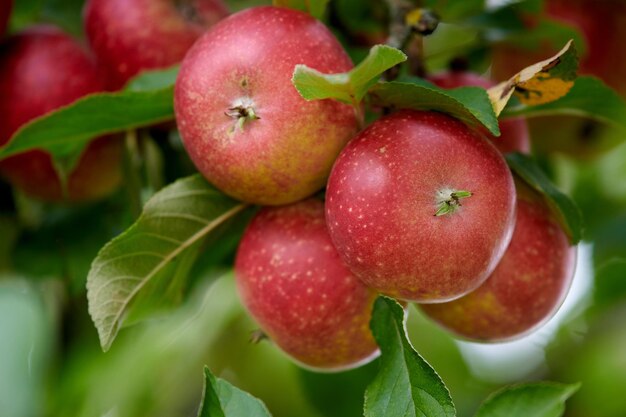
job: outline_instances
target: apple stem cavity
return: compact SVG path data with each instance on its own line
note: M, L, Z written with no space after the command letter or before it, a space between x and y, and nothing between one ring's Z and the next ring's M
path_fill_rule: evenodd
M457 190L443 189L445 190L438 191L436 201L437 199L437 209L434 216L439 217L447 214L451 214L455 212L458 208L462 206L461 200L470 197L474 194L472 192L463 190Z
M226 115L236 120L235 124L231 129L229 133L232 135L238 130L243 131L245 123L248 121L256 120L260 119L255 110L254 106L254 102L249 98L244 98L237 100L225 113Z

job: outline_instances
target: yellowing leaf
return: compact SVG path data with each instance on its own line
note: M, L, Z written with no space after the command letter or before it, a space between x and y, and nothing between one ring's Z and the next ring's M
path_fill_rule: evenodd
M537 105L552 102L566 95L573 86L578 66L578 57L572 40L570 40L561 51L552 57L527 67L508 80L489 89L488 93L496 115L500 114L513 94L525 105Z

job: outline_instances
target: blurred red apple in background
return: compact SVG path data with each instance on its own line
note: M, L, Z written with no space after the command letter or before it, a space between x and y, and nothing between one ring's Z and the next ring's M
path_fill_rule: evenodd
M493 136L484 128L479 130L490 139L502 153L515 152L530 153L530 143L528 127L524 118L510 118L498 122L502 134L498 137ZM455 71L454 70L431 75L427 78L436 85L442 88L449 89L467 86L481 87L487 89L493 87L496 83L486 78L474 73L463 71Z
M626 97L626 82L623 75L626 74L626 45L623 41L626 37L626 2L619 0L547 0L544 4L544 16L578 28L583 36L587 49L580 61L580 73L599 77L622 95ZM530 119L529 123L534 151L538 153L564 153L580 159L589 159L605 152L621 141L596 122L573 116L552 116ZM563 45L553 44L546 39L541 42L538 48L531 49L505 42L494 44L491 74L496 80L506 80L525 67L548 57L557 52ZM530 16L526 18L529 32L537 22L537 16Z
M87 94L103 90L103 86L95 62L77 42L53 26L40 26L28 29L5 40L0 47L0 145L4 145L21 126L31 120L57 108L66 105ZM92 200L105 196L114 190L121 181L121 142L105 137L94 141L86 149L77 165L68 177L68 194L64 195L59 177L54 168L50 154L40 150L30 151L10 157L0 162L0 174L28 195L44 200L55 201L65 200L76 201Z
M349 271L332 245L325 223L323 202L316 200L308 200L293 205L276 208L266 208L258 213L246 230L240 244L235 264L235 270L238 288L243 303L262 328L281 349L304 366L320 370L333 371L356 367L378 356L378 348L368 328L376 293L368 289Z
M348 144L335 163L329 179L326 194L327 223L333 243L350 269L367 285L383 293L400 299L430 303L448 301L466 294L480 285L494 269L509 243L514 224L515 190L512 176L502 156L494 146L460 121L440 113L404 110L377 120Z
M448 330L461 337L477 341L498 342L520 338L543 324L554 315L564 300L571 283L575 266L576 248L570 245L566 234L552 214L543 197L518 180L517 216L515 230L510 244L497 267L484 284L466 296L448 303L424 305L420 307L426 314Z
M623 77L626 72L626 18L626 2L619 0L546 0L544 8L545 16L558 21L574 26L580 30L586 42L587 50L580 62L581 73L595 75L601 78L609 85L624 95L626 94L626 82ZM525 67L547 58L557 52L564 45L551 45L546 40L540 50L528 50L515 45L504 43L495 45L493 52L492 76L497 80L506 80ZM529 30L532 30L533 19L529 19Z
M144 70L157 69L171 66L180 62L189 48L204 31L226 15L228 11L222 0L88 0L84 10L85 30L91 46L108 77L109 88L116 89L120 88L132 77Z
M193 46L184 60L176 83L175 100L176 118L185 147L198 170L212 183L227 194L241 200L264 205L279 205L301 200L323 187L336 156L356 131L356 118L350 106L331 100L306 101L298 93L291 80L296 64L303 64L325 73L341 73L353 68L350 59L338 41L324 25L307 14L286 8L256 7L233 15L219 23Z

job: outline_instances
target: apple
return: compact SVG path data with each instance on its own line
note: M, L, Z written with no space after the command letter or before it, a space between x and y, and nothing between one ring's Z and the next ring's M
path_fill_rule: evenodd
M530 143L528 126L524 118L511 118L498 122L502 134L498 137L493 136L485 129L480 129L480 132L485 135L491 140L502 153L515 152L530 153ZM429 76L428 79L436 85L442 88L449 89L467 86L481 87L487 90L497 84L489 79L474 73L465 71L453 71L443 72Z
M484 284L466 296L448 303L421 305L421 310L442 326L460 337L483 342L500 342L520 338L539 327L555 314L565 297L572 281L576 256L576 248L570 245L567 236L552 213L542 196L517 180L516 185L518 190L516 224L511 242L499 264Z
M7 28L9 21L13 4L13 0L3 0L0 6L0 37L3 36Z
M310 199L292 205L261 209L246 230L240 244L235 261L235 271L238 290L243 303L265 333L287 354L303 366L318 370L335 371L356 367L376 357L380 353L368 327L376 293L365 286L349 271L332 244L325 223L323 201Z
M88 0L84 12L85 31L90 44L109 79L109 87L113 89L121 88L129 79L144 70L164 68L179 63L196 39L208 28L227 15L228 11L222 0Z
M356 130L356 118L350 106L331 100L305 101L293 86L291 80L296 64L305 64L324 73L341 73L353 68L350 59L334 36L324 25L307 14L286 8L256 7L235 14L220 22L194 44L182 64L175 86L175 105L176 117L184 145L196 167L208 180L228 195L241 200L262 205L281 205L301 200L323 187L335 158Z
M87 94L103 90L96 63L77 42L53 26L39 26L28 29L5 40L0 49L0 146L5 144L22 125L33 119L57 108L66 105ZM76 167L69 175L67 195L63 193L60 180L54 168L49 154L41 150L28 151L0 161L0 174L27 195L47 201L82 201L98 199L112 192L121 182L121 142L105 137L94 141L87 147Z
M384 294L404 300L427 303L448 301L462 296L479 286L495 268L510 240L514 225L515 189L512 176L501 154L491 143L460 121L440 113L403 110L377 120L348 144L336 161L329 179L326 194L327 221L332 241L349 268L367 285Z

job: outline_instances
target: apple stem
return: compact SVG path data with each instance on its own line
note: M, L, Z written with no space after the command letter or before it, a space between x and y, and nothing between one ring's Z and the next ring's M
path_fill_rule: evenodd
M388 45L402 50L407 54L410 73L421 77L425 77L425 69L423 55L423 37L432 34L439 24L439 16L433 11L427 8L421 7L421 1L416 2L408 0L386 0L390 13L389 36L386 42ZM385 71L384 78L388 81L395 79L399 74L399 67L397 66Z
M463 190L444 190L439 192L438 191L437 202L437 209L434 216L439 217L447 214L451 214L455 212L458 208L462 206L461 199L467 198L472 196L474 194L472 192Z

